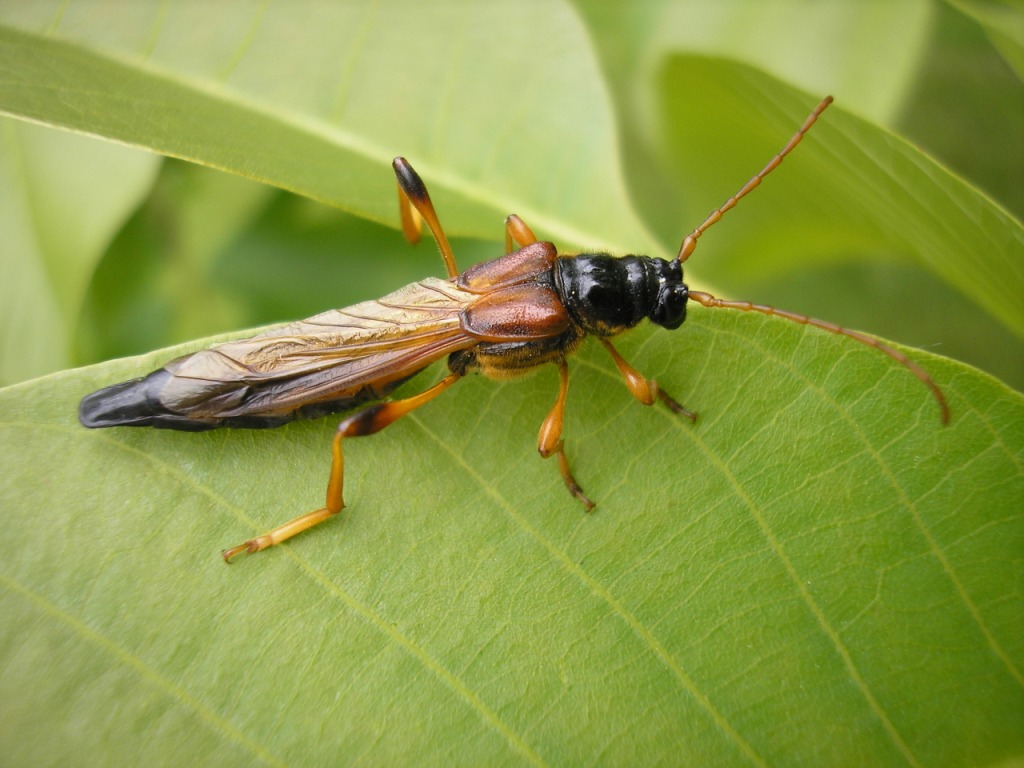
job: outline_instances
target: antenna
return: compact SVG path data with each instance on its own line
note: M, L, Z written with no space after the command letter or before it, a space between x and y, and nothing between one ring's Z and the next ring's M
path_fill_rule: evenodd
M826 96L811 113L797 132L780 152L774 156L770 162L741 188L739 192L730 198L720 207L712 212L701 225L683 239L677 257L679 262L685 262L696 248L698 238L709 228L720 220L725 213L734 207L744 197L756 188L767 175L781 164L782 160L796 147L821 114L833 101L832 96Z
M690 290L688 296L703 306L711 308L722 308L756 312L785 319L799 324L808 325L849 338L880 351L905 367L927 387L939 404L942 424L948 424L950 416L949 406L943 393L924 369L900 351L869 335L840 326L834 323L766 305L720 299L706 292ZM683 240L677 258L681 262L685 262L696 248L698 238L744 197L757 187L766 176L780 165L785 156L797 146L820 115L834 100L829 96L821 101L781 151L757 174L752 178L732 197L707 217L704 222Z

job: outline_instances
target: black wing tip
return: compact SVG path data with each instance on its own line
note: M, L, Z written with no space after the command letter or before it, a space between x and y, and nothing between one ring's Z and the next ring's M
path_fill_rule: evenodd
M161 400L161 395L171 375L166 369L159 369L144 377L125 381L98 390L84 397L80 402L78 416L82 426L92 429L116 427L148 427L193 432L207 431L223 426L232 426L258 428L277 426L293 419L295 415L277 416L263 416L259 415L228 418L213 416L200 417L186 415L168 408Z
M161 394L171 374L166 369L159 369L146 376L114 384L96 391L84 397L79 406L79 422L87 428L104 428L126 426L167 428L194 431L209 429L217 425L183 416L167 408L161 401Z
M79 406L79 421L85 428L104 428L118 426L151 426L154 422L155 413L152 402L148 395L147 377L118 383L93 392L82 399Z

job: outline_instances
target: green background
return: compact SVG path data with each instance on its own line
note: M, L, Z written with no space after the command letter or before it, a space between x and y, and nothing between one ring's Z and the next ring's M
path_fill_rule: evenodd
M13 117L0 123L0 320L0 484L5 532L0 541L0 749L6 764L521 764L981 765L1024 759L1024 512L1023 308L1024 20L1010 3L895 3L440 3L0 3L0 109ZM696 426L634 402L597 344L574 358L565 438L576 475L599 508L586 517L534 451L534 435L557 390L553 370L504 384L473 377L378 437L347 443L346 514L288 544L225 568L217 552L322 502L332 419L261 432L84 431L76 422L77 401L92 389L155 369L181 348L69 370L73 367L366 300L442 268L432 245L409 248L398 234L391 156L405 154L426 179L462 267L500 253L503 216L514 211L561 248L672 255L682 236L767 161L826 92L837 101L781 169L704 237L686 269L692 286L826 317L906 344L949 396L953 422L944 429L926 389L884 356L838 337L764 317L696 308L677 334L642 329L622 339L624 356L701 416ZM422 390L435 371L401 391Z

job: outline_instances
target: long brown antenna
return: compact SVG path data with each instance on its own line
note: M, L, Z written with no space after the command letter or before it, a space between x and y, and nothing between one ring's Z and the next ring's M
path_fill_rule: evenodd
M743 311L752 311L783 318L800 324L809 325L850 338L884 353L905 367L929 389L939 404L942 424L948 424L950 416L949 407L944 394L923 368L898 350L871 336L822 320L766 305L754 304L750 302L723 300L704 292L689 290L689 298L706 307L735 309Z
M709 228L721 219L723 215L760 184L763 179L781 163L785 156L792 151L815 122L819 116L833 101L832 96L827 96L821 101L786 145L763 169L746 183L734 196L730 198L720 207L712 212L701 225L683 239L677 258L681 262L685 262L696 248L698 238Z

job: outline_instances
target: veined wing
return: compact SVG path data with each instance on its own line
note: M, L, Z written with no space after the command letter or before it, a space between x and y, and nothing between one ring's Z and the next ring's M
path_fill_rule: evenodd
M375 387L381 396L390 388L385 385L405 379L447 354L473 345L476 341L462 332L459 313L477 297L444 280L430 277L378 299L335 310L274 329L248 339L227 342L171 362L164 368L173 375L163 392L164 402L191 410L204 401L213 406L209 396L216 391L216 416L237 416L250 413L287 412L306 404L358 397L366 387ZM358 399L371 399L376 393L368 392Z
M83 399L79 417L86 426L145 425L198 431L221 426L269 427L297 418L316 417L385 396L393 388L433 362L457 350L473 346L479 341L463 332L460 313L478 297L447 281L430 277L375 300L323 313L305 320L274 328L251 338L228 342L176 359L146 377L108 387Z

